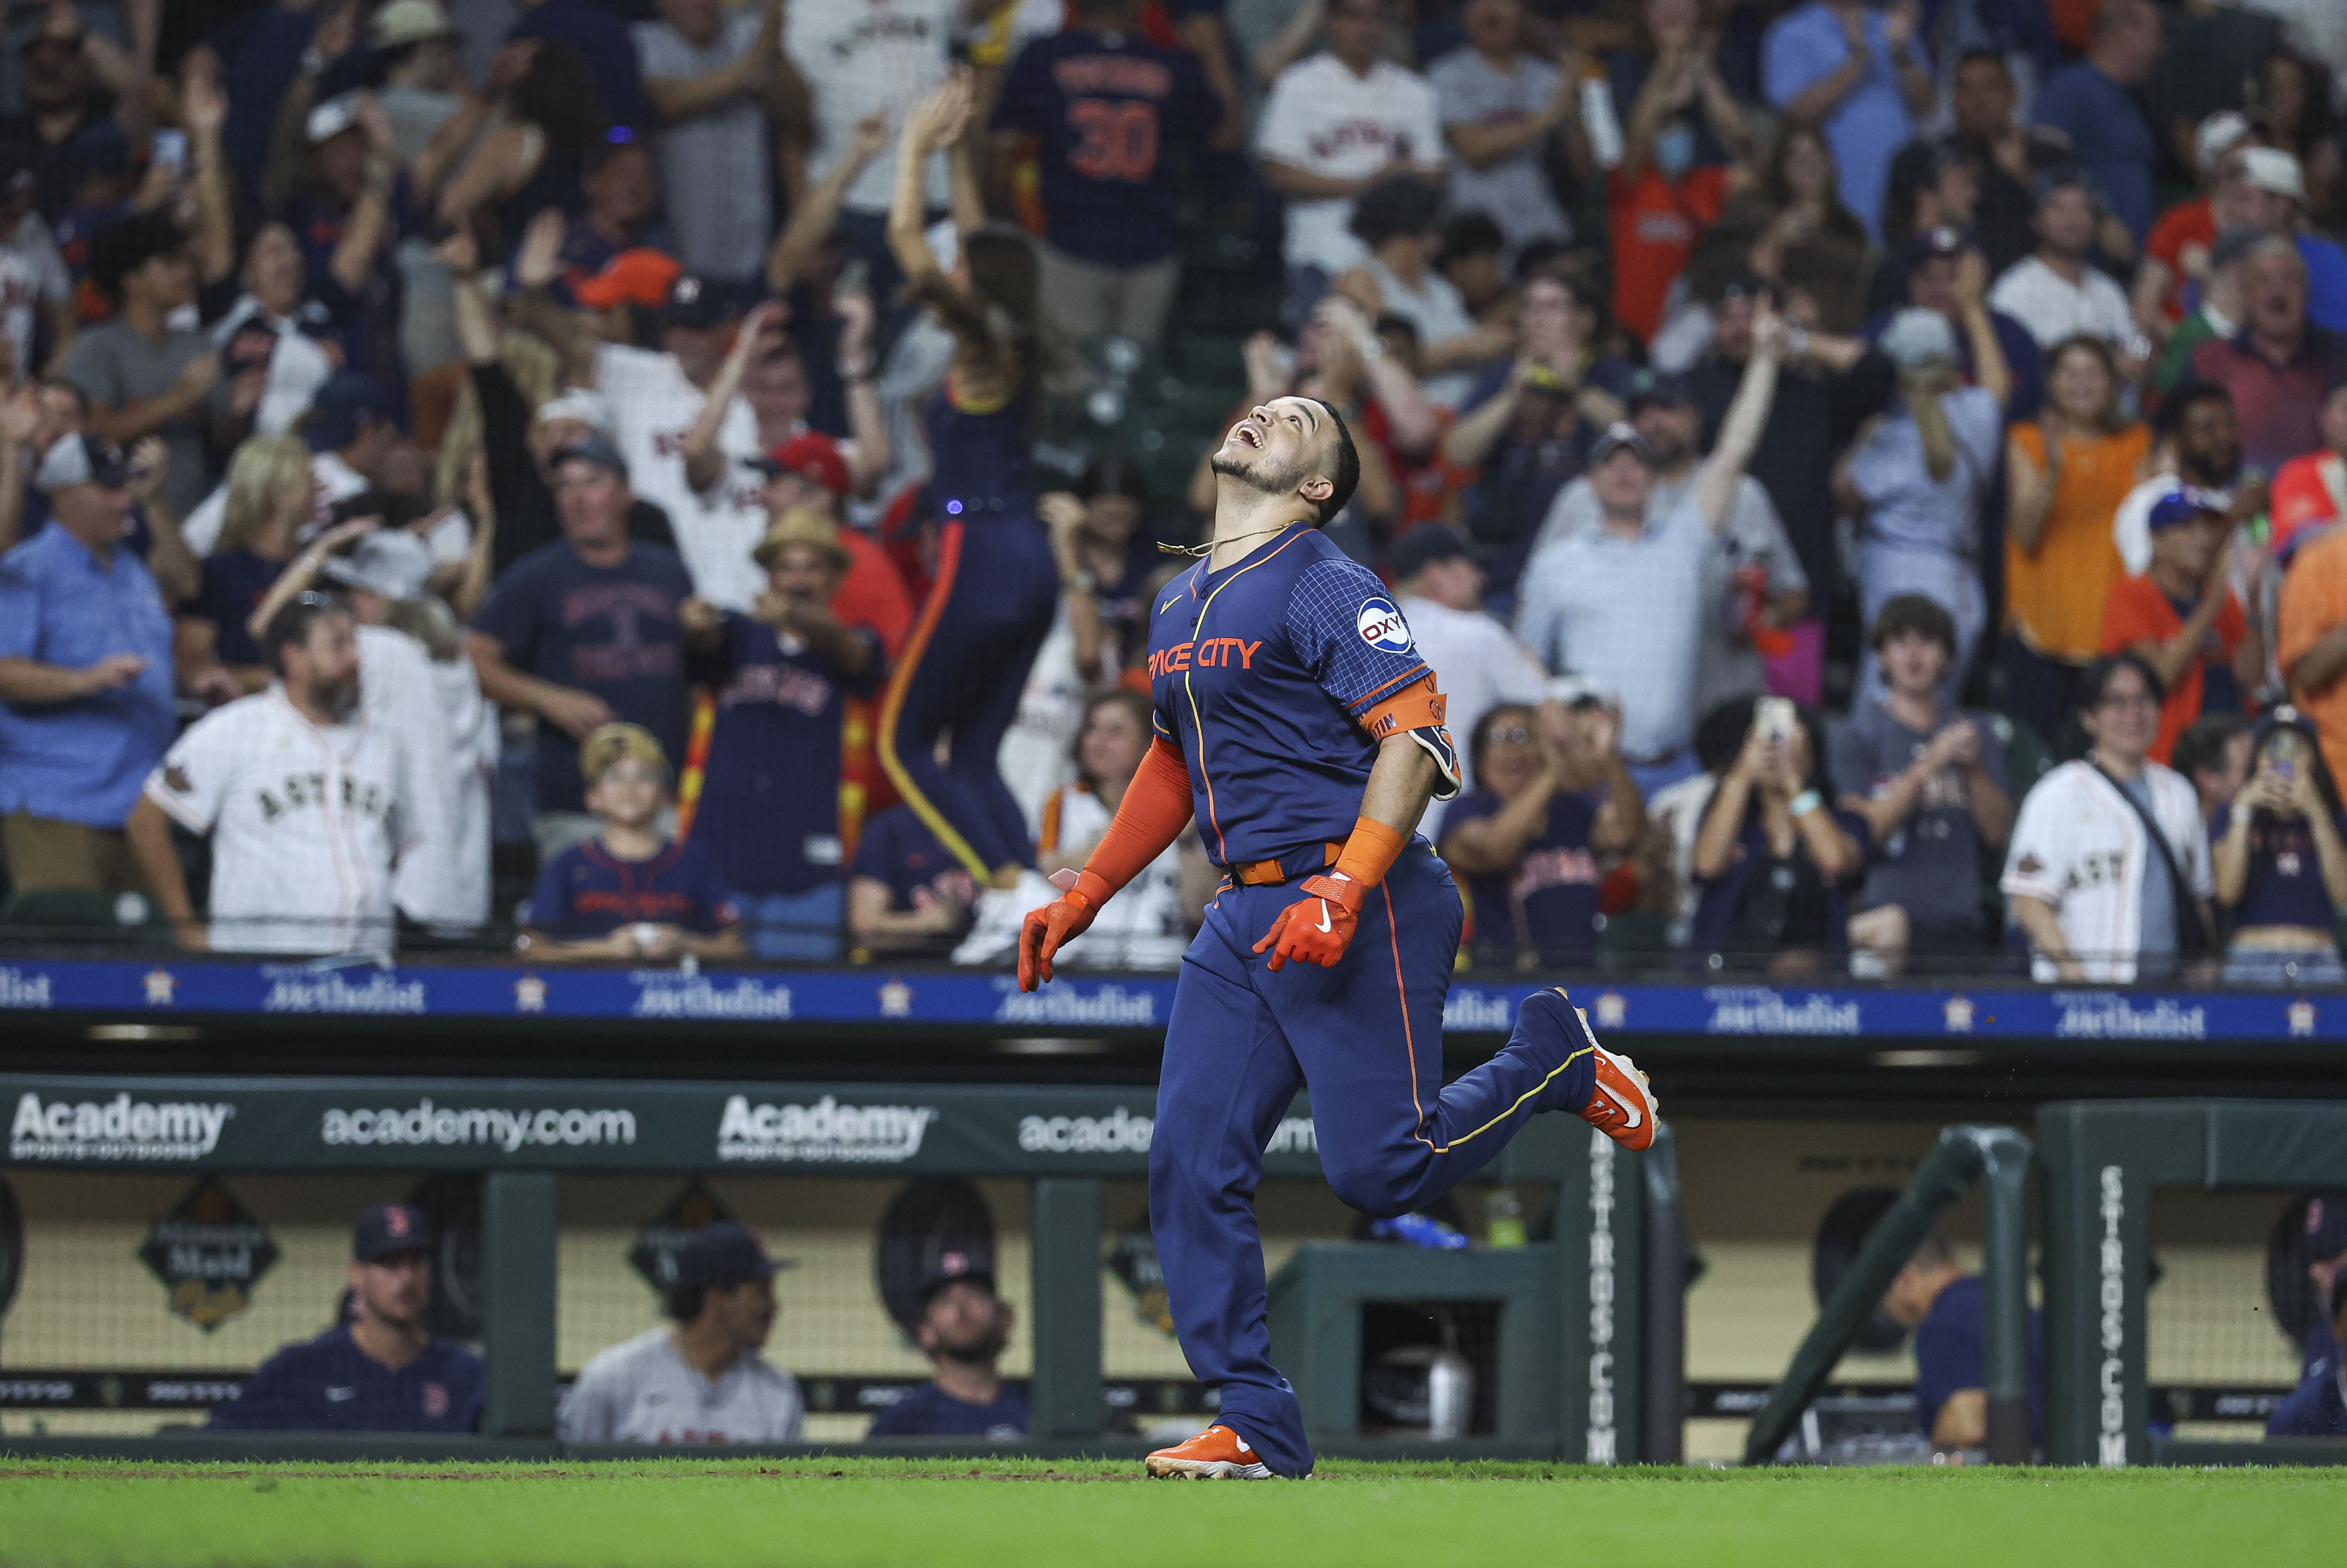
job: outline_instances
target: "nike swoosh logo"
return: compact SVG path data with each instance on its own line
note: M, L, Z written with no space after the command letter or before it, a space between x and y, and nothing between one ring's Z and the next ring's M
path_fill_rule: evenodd
M1239 1451L1243 1453L1253 1453L1253 1450L1244 1438L1233 1433L1234 1440Z
M328 1387L324 1391L326 1399L331 1402L341 1402L354 1399L356 1391L355 1386L340 1388Z
M1182 596L1178 594L1161 604L1158 612L1162 614L1171 608Z
M1331 931L1332 927L1330 924L1327 907L1324 898L1320 901L1320 920L1318 928L1324 932Z
M1626 1101L1617 1092L1601 1081L1596 1087L1620 1109L1627 1119L1624 1124L1624 1130L1635 1130L1642 1124L1644 1120L1642 1111Z

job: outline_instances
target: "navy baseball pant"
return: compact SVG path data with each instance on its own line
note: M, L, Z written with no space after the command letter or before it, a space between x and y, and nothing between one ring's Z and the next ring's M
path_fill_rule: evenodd
M1253 1445L1276 1474L1305 1476L1314 1461L1293 1389L1269 1359L1265 1271L1253 1202L1265 1149L1300 1087L1308 1089L1324 1174L1343 1202L1376 1217L1417 1211L1486 1165L1535 1112L1581 1110L1594 1088L1593 1044L1563 996L1546 992L1528 1003L1506 1048L1447 1088L1441 1082L1441 1019L1463 917L1450 871L1422 840L1413 842L1366 901L1347 955L1333 969L1291 963L1274 974L1252 949L1281 910L1299 898L1295 884L1224 889L1186 954L1169 1024L1150 1153L1150 1217L1176 1331L1194 1376L1221 1389L1220 1419Z

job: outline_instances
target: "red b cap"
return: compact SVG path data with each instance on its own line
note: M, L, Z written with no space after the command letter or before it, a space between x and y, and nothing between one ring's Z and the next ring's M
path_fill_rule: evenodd
M621 303L630 303L657 309L666 302L670 287L683 270L680 261L655 249L639 247L619 252L596 274L571 282L571 294L581 304L593 310L606 310Z
M764 457L748 465L769 475L790 472L818 483L835 495L846 496L855 487L847 465L834 437L818 431L806 431L774 448Z

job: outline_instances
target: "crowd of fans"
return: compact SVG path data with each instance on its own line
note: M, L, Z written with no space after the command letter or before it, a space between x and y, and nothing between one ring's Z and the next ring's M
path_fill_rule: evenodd
M1245 408L1287 392L1327 399L1360 435L1360 483L1329 534L1386 577L1450 702L1468 790L1425 822L1469 899L1468 960L1496 969L1640 962L1868 976L2029 959L2042 979L2335 982L2347 871L2347 334L2346 32L2314 0L345 0L22 6L0 97L0 839L14 925L40 929L134 891L184 946L291 952L519 942L534 962L921 954L999 960L1044 874L1081 864L1147 748L1146 622L1214 488L1203 459L1181 495L1143 456L1216 434L1098 414L1136 364L1165 367ZM1119 968L1173 963L1217 879L1193 835L1061 958ZM1054 407L1095 410L1086 444L1044 437Z

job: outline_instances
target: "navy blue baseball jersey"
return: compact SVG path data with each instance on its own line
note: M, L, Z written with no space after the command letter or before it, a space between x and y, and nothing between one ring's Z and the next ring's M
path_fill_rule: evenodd
M1122 269L1154 262L1171 252L1174 198L1163 159L1170 146L1201 144L1221 115L1221 107L1193 56L1151 43L1139 34L1100 33L1072 29L1027 44L1005 77L991 123L994 129L1029 132L1038 138L1040 193L1048 242L1079 260Z
M1204 561L1160 590L1153 618L1147 668L1158 733L1181 749L1192 777L1195 818L1209 856L1218 865L1281 859L1291 875L1321 867L1324 845L1347 841L1355 827L1378 744L1365 728L1375 710L1432 677L1395 601L1379 579L1315 529L1299 525L1234 565L1212 572ZM1455 796L1460 784L1449 735L1439 727L1412 730L1442 765L1436 798Z
M213 1409L208 1425L227 1430L466 1432L477 1428L485 1398L482 1358L453 1341L434 1338L417 1359L395 1372L359 1349L346 1324L314 1339L285 1347L269 1358L242 1385L236 1399Z
M607 935L620 926L639 922L670 925L709 935L740 918L729 890L712 861L691 842L671 842L651 859L636 863L614 856L598 839L589 839L560 853L546 866L531 897L525 924L534 930L562 938L589 938Z
M870 647L863 674L847 677L827 654L737 612L727 612L715 652L688 661L690 675L716 688L715 716L694 823L694 839L723 856L725 883L733 892L752 896L794 895L840 879L844 868L838 819L844 697L873 692L883 668L876 637L856 630Z
M867 1431L867 1438L899 1436L976 1436L1001 1440L1026 1436L1030 1423L1030 1397L1021 1389L1003 1385L993 1402L979 1406L953 1397L931 1381L915 1388L878 1413Z

